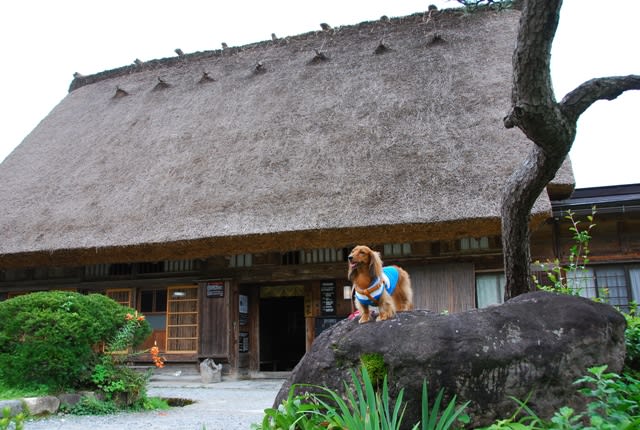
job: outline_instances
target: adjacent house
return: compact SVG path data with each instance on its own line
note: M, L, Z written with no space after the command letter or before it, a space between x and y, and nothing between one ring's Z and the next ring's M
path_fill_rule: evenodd
M147 344L159 343L170 363L191 363L211 356L231 374L292 369L321 330L352 312L345 262L351 246L364 243L379 249L386 263L400 263L411 272L417 308L456 312L490 304L499 294L502 265L499 212L502 186L532 145L518 130L506 130L501 122L510 105L511 59L519 16L518 10L464 12L452 9L368 22L252 44L132 64L73 80L68 94L0 166L0 300L34 291L56 289L103 293L146 314L155 331ZM554 230L552 201L569 202L574 182L568 161L532 209L532 228L546 239ZM539 242L536 255L553 257L560 243Z

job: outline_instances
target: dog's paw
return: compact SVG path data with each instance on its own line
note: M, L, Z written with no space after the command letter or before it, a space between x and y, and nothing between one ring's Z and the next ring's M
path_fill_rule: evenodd
M376 321L384 321L389 319L395 317L395 313L390 313L382 312L377 316Z
M364 315L362 316L361 316L358 322L361 324L366 323L370 321L370 319L368 315L365 317Z

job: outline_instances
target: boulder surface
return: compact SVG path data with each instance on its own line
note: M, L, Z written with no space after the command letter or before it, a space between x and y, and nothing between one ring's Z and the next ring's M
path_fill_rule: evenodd
M459 402L472 401L467 411L472 417L472 426L487 425L498 419L510 416L517 407L511 396L521 400L529 399L527 404L541 417L550 417L562 405L579 407L583 401L576 391L575 380L586 374L589 367L606 364L611 372L621 372L625 355L624 332L626 324L623 316L611 306L579 297L540 292L533 292L516 297L502 305L447 315L423 311L403 312L391 320L361 324L354 320L344 320L322 333L294 370L276 397L274 407L285 399L292 384L313 384L344 392L344 381L351 381L349 370L360 368L362 355L377 354L383 358L392 398L403 388L407 406L403 423L407 429L420 420L422 382L427 380L430 399L434 399L438 390L445 388L445 399L455 394Z

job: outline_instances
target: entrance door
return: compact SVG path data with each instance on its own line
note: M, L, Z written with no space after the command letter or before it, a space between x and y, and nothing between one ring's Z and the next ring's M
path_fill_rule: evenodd
M304 296L286 296L284 297L276 297L260 298L260 321L259 329L260 339L260 371L291 371L305 354L305 342L306 336L304 310Z

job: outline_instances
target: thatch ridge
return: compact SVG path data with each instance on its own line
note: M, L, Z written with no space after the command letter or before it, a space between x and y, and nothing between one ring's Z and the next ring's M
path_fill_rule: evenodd
M384 19L363 21L357 24L337 27L327 31L323 30L311 31L296 35L269 40L265 40L228 48L193 52L194 53L186 53L182 56L170 57L145 61L140 64L132 64L84 76L78 76L73 79L69 88L69 93L83 86L88 85L104 80L139 72L158 69L164 67L170 67L181 63L200 60L213 57L219 57L236 54L257 48L276 45L284 45L294 42L315 38L342 31L361 30L381 25L403 24L409 21L421 20L423 23L428 12L419 12L406 16L388 18ZM445 13L454 16L459 16L470 13L460 8L453 8L431 12L436 20L436 16L443 17Z

